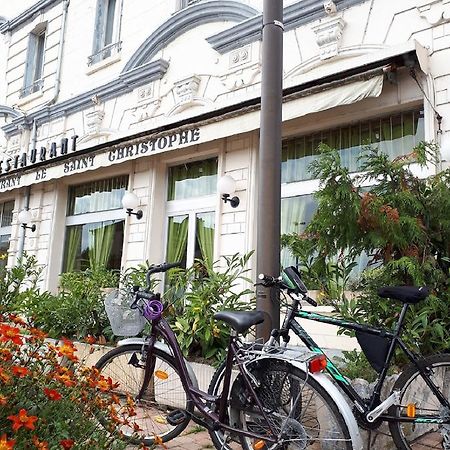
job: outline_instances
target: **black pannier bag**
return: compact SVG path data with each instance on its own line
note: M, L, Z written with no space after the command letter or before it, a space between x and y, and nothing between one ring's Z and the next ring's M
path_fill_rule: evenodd
M361 348L364 354L372 367L379 373L382 369L384 365L386 357L391 341L392 340L384 336L373 335L366 332L360 331L356 331L356 337Z

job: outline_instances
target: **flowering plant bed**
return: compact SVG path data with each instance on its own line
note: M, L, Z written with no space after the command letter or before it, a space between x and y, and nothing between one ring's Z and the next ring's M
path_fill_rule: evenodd
M133 402L129 398L124 402L110 391L116 387L111 380L102 376L95 368L83 366L76 355L77 349L71 341L63 339L58 346L45 340L46 336L41 330L26 325L20 318L10 315L0 319L0 449L7 449L95 449L124 449L126 445L120 438L120 429L125 425L130 426L131 419L135 414Z

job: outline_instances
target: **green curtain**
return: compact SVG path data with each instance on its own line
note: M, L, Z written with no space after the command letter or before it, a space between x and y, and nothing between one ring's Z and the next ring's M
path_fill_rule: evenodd
M214 212L206 213L197 214L196 226L197 232L197 237L202 257L204 261L208 260L211 264L213 262L214 240Z
M177 262L182 261L185 257L186 252L187 248L188 228L189 221L187 215L183 216L169 217L168 236L167 259L168 262Z
M89 230L89 259L91 268L106 267L111 254L115 229L115 224L105 225L101 224L95 224L95 228Z
M66 254L65 269L66 272L73 272L75 269L77 257L80 252L81 239L82 233L82 226L72 226L67 228Z

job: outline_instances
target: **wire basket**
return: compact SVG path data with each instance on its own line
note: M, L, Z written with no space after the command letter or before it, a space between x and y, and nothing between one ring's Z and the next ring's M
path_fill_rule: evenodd
M112 331L116 336L135 336L142 331L146 323L145 319L137 309L130 309L130 305L133 299L133 295L116 289L107 295L104 301L106 312L111 325Z

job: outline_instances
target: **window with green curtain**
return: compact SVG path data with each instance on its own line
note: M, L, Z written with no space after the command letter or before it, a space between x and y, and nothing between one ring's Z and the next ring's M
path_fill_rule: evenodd
M313 134L295 137L284 141L282 147L282 183L298 182L311 179L311 175L308 170L308 165L319 153L319 144L324 143L339 151L342 163L352 172L359 171L359 165L358 158L365 145L375 145L383 152L394 158L409 153L415 145L424 140L424 114L422 109L417 109L374 119L366 120Z
M203 261L207 260L212 263L213 262L214 242L215 212L207 212L205 213L198 213L196 216L196 253L195 257L203 260Z
M169 168L168 187L168 201L175 200L185 199L213 194L216 192L217 178L217 158L213 158L201 161L197 161L175 166Z
M187 215L180 215L169 218L168 229L167 252L167 262L182 262L183 266L186 267L187 243L188 236L189 216Z
M105 267L108 269L120 269L121 263L123 240L124 220L113 221L95 222L86 224L70 226L66 227L66 236L64 254L64 261L63 272L70 272L84 270L88 268Z
M68 204L68 208L67 215L69 216L109 210L122 208L121 200L124 195L128 185L128 176L121 176L100 180L89 183L69 187Z
M68 187L67 221L64 249L63 271L67 272L83 270L90 268L105 267L109 269L120 269L122 256L124 221L120 212L122 208L121 200L126 191L128 184L128 176L124 175ZM102 213L101 221L94 213ZM105 218L105 212L110 211Z

